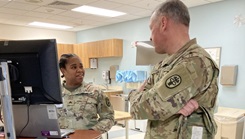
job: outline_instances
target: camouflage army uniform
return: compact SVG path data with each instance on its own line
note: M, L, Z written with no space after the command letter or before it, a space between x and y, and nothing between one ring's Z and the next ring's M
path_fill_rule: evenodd
M214 108L218 91L217 80L219 70L216 65L211 59L204 49L203 49L196 44L196 38L190 41L175 54L169 56L161 62L155 65L148 80L143 92L132 91L129 95L131 106L131 114L134 119L148 119L147 128L145 139L213 139L216 132L216 124L214 121L213 116ZM178 114L176 114L186 103L189 99L196 99L200 107L188 117Z
M83 82L81 86L73 91L71 92L67 90L67 89L63 87L62 96L63 94L63 107L58 109L59 125L60 123L61 128L82 129L92 129L97 130L103 133L108 131L114 124L114 111L107 96L103 95L97 88L91 85L84 82Z

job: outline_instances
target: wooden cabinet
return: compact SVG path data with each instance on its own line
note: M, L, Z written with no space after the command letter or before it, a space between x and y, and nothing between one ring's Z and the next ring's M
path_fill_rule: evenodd
M93 42L89 42L77 44L57 44L58 58L59 59L62 54L67 53L74 53L79 56L82 61L84 68L89 68L90 66L89 58L93 58L112 57L122 57L123 55L123 40L121 39L109 39L107 40L102 40Z
M94 58L111 57L122 57L123 55L123 40L121 39L109 39L107 40L103 40L92 42L83 43L88 49L88 57L90 58Z
M87 49L87 53L89 58L98 58L99 56L99 52L98 47L99 43L97 42L86 42L88 43L83 43L84 45Z
M74 53L79 56L83 64L84 69L85 68L89 68L90 64L89 66L89 62L88 51L87 46L86 46L83 44L74 44L73 47Z
M73 48L73 44L57 44L57 47L58 59L60 59L60 56L63 54L70 53L74 53Z
M100 58L101 57L122 57L123 55L123 40L119 39L111 39L107 40L103 40L101 45L99 45Z

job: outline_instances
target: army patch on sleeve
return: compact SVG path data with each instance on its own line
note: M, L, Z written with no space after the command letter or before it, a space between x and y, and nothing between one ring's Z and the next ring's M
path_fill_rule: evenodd
M166 80L165 84L167 88L172 89L176 87L181 84L182 80L180 76L176 74L171 76Z
M111 105L111 104L108 97L105 98L106 104L109 108Z

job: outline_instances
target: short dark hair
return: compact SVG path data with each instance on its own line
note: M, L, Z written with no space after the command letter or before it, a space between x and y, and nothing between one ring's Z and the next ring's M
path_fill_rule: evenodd
M187 7L182 1L178 0L167 0L167 1L159 5L154 11L157 17L158 16L163 15L168 17L175 21L175 22L184 24L185 26L189 27L190 19L190 17L189 12Z
M59 61L59 68L61 69L62 68L66 68L66 65L69 58L74 57L79 57L75 54L69 53L71 54L62 54Z

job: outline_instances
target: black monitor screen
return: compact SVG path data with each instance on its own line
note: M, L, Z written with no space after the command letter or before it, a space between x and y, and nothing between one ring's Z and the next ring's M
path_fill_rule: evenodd
M7 60L8 64L10 78L10 82L12 95L12 103L15 104L58 104L62 103L62 100L60 84L60 79L58 66L56 40L54 39L49 39L45 40L28 40L6 41L0 41L0 60Z

